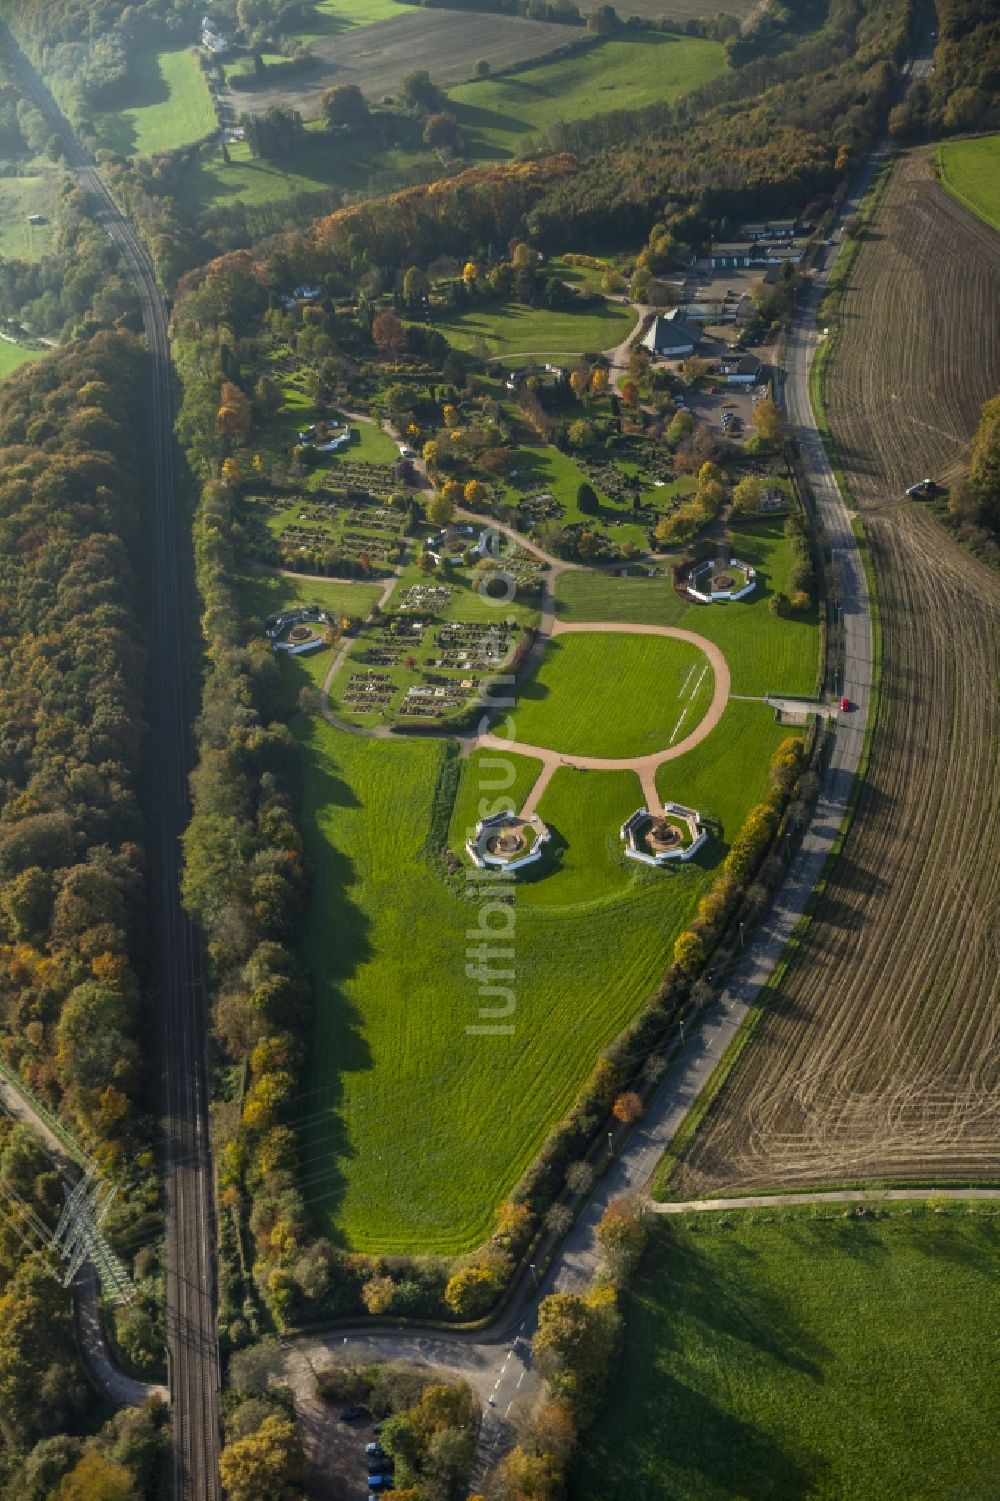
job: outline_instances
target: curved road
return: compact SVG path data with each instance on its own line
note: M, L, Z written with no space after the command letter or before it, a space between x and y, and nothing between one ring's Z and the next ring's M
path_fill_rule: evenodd
M23 94L37 107L64 145L67 165L92 200L97 218L118 248L135 287L148 349L148 430L150 467L152 603L150 746L152 763L149 831L151 936L164 1043L165 1095L166 1309L173 1445L173 1494L184 1501L219 1501L219 1366L215 1311L215 1250L214 1207L207 1110L204 1004L198 940L180 904L180 837L188 821L189 726L191 719L186 670L185 633L173 430L174 408L166 306L145 248L132 223L123 215L50 94L6 29L0 26L0 40Z

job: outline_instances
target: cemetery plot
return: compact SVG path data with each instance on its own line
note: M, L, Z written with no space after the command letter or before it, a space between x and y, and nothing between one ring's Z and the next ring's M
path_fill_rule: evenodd
M332 701L352 716L376 714L385 720L444 719L473 703L482 690L484 682L506 662L518 642L521 627L510 621L482 623L460 621L436 623L426 613L415 619L403 613L383 616L368 625L331 688ZM452 591L433 586L415 586L403 596L448 594Z
M252 553L259 561L304 572L337 572L340 566L385 574L397 563L402 553L407 516L361 490L340 490L329 486L312 494L249 496L245 502L246 531Z

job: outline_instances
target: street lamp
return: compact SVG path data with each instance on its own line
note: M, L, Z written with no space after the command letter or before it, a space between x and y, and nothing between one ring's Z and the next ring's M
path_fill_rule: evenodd
M529 1263L529 1270L531 1271L535 1288L537 1289L538 1285L538 1280L536 1267L534 1263Z
M609 1156L613 1155L613 1133L610 1129L608 1132L608 1146Z
M684 1024L683 1019L679 1020L679 1025L681 1036L682 1048L685 1043Z
M739 926L740 946L742 951L744 945L744 925L743 921L739 921Z

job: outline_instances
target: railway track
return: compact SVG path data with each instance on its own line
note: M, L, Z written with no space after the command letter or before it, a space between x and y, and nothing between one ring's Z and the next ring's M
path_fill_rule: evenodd
M66 164L93 202L97 218L119 250L135 288L148 349L148 437L151 502L151 730L150 903L151 941L163 1032L166 1247L166 1318L173 1443L172 1491L177 1501L219 1501L219 1364L216 1322L215 1236L205 1051L204 1001L199 943L180 903L180 836L188 822L189 707L183 643L185 619L182 597L173 395L168 334L168 311L144 245L130 220L123 214L50 93L6 28L0 25L0 41L16 73L19 88L40 111L65 147Z

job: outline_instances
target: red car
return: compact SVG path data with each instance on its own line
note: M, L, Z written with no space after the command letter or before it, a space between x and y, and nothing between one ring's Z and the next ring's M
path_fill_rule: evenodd
M847 697L841 697L839 707L841 712L848 712L851 708L851 703Z

